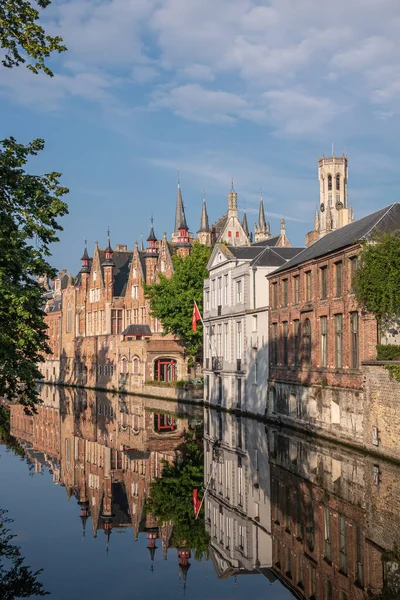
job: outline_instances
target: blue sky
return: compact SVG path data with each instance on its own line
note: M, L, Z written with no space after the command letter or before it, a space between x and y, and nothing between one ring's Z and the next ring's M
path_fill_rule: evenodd
M245 205L251 225L255 221L261 187L272 232L278 232L280 217L285 216L291 245L304 245L304 234L312 228L315 206L318 201L317 160L322 153L329 154L333 142L336 154L349 154L349 198L357 218L399 199L400 67L400 3L396 0L337 0L333 4L312 0L273 0L262 2L254 0L55 0L41 17L49 32L62 35L69 51L50 61L56 77L36 76L23 68L0 71L0 138L13 135L23 143L37 136L46 139L46 150L29 166L33 172L62 171L62 183L70 188L68 199L70 214L64 218L60 244L53 248L53 264L77 272L85 235L91 249L96 239L104 246L108 225L113 243L126 243L132 248L134 240L147 237L152 213L157 237L173 229L178 167L189 226L195 232L199 225L202 195L205 189L210 220L215 221L226 209L230 180L233 175L241 211Z

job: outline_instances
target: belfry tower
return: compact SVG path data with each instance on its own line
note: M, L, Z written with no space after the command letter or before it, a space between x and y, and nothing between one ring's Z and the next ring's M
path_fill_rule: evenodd
M332 151L332 156L328 157L322 156L318 161L319 197L319 206L316 211L314 221L314 230L306 235L306 246L308 246L330 231L337 229L353 221L354 218L352 208L348 204L348 158L344 153L341 157L337 157Z

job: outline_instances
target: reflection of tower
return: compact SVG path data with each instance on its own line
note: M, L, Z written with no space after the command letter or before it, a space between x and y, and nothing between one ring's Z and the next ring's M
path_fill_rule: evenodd
M155 552L157 548L156 543L156 541L158 537L158 530L155 526L154 528L151 528L146 531L146 537L148 541L147 549L148 548L149 549L151 561L151 566L150 570L154 572L154 562Z
M104 481L103 511L101 516L104 526L104 530L106 537L106 551L108 555L110 537L113 527L112 498L112 480L110 470L111 465L110 462L111 457L109 448L107 448L104 456L105 460L104 469L105 474Z
M87 501L81 501L77 503L80 507L80 516L82 524L82 535L84 539L85 537L86 527L86 523L89 516L89 502Z
M184 546L178 547L178 561L180 574L183 578L183 589L185 595L186 589L187 573L191 566L189 562L191 555L190 549Z

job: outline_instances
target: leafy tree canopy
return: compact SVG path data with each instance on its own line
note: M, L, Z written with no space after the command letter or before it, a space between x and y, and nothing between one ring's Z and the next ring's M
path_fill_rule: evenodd
M36 74L41 70L49 76L54 76L51 70L44 61L54 52L64 52L66 48L61 37L47 35L42 26L37 21L41 15L30 0L0 0L0 44L6 53L2 57L3 66L10 68L26 63L28 57L33 60L26 65L29 70ZM44 9L51 4L51 0L36 0L35 4L39 9Z
M371 242L365 243L361 255L360 265L355 277L354 286L357 300L363 309L374 314L378 322L384 325L400 317L400 235L396 233L386 233L376 238Z
M198 518L195 521L192 497L193 489L202 489L204 477L203 453L199 448L192 433L189 433L181 455L177 457L172 465L165 463L161 477L155 479L151 486L150 495L146 508L162 523L172 520L173 526L173 540L176 547L182 544L194 550L196 560L200 560L204 552L208 553L209 538L205 531L204 510L200 511Z
M0 395L11 400L17 399L28 408L32 408L37 401L36 382L41 376L36 363L43 361L42 353L49 351L46 340L43 306L43 290L37 281L38 277L55 277L55 272L46 259L50 254L49 245L58 240L57 231L62 229L57 220L61 216L67 213L67 206L61 199L69 190L59 185L60 173L54 172L40 176L27 174L24 169L29 158L38 154L44 147L44 140L37 139L25 146L17 143L13 137L0 142Z
M211 248L202 246L196 242L192 247L191 254L185 258L175 254L173 258L174 273L170 279L160 273L159 282L146 287L146 294L150 301L151 312L162 323L165 334L170 333L176 335L184 346L191 357L198 355L202 346L202 325L198 322L196 333L192 329L192 316L194 301L196 301L201 314L203 307L203 288L204 280L208 275L206 267L211 254Z

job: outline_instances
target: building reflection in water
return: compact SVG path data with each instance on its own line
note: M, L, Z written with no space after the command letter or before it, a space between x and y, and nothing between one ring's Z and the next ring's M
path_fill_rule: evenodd
M11 433L24 445L26 456L36 472L40 472L43 466L48 467L53 475L53 482L65 487L68 499L75 497L77 501L77 518L81 519L83 537L87 534L87 522L90 516L94 538L103 530L107 552L110 545L110 538L114 530L132 528L136 541L140 534L146 537L152 566L157 548L161 546L165 559L172 544L173 523L168 522L160 524L144 509L152 480L161 475L164 461L171 462L187 431L193 422L198 424L202 417L202 410L191 406L183 407L175 403L114 394L108 394L89 390L43 386L41 394L43 404L39 405L37 414L33 416L26 415L22 406L11 406ZM177 548L176 560L184 576L188 570L187 557L182 558L181 548ZM177 413L186 415L178 418Z
M222 578L251 574L264 576L271 582L279 580L297 597L318 600L361 600L369 596L377 596L388 582L400 593L399 571L394 548L400 546L400 466L343 447L238 416L204 408L204 477L207 490L203 506L206 530L210 537L210 553L217 575ZM172 462L189 428L202 422L203 411L197 407L174 405L170 402L66 388L43 386L42 401L36 416L26 416L22 406L11 407L11 432L24 446L26 455L34 470L40 472L44 464L51 470L54 483L65 487L68 498L75 498L84 536L90 524L95 538L102 529L105 548L112 546L112 532L118 529L132 529L135 539L145 535L151 567L159 547L165 558L173 544L173 522L159 523L145 508L152 480L162 473L163 461ZM190 549L183 543L174 553L184 583L190 566Z
M272 581L279 579L296 597L319 600L357 600L378 595L387 583L400 593L398 564L391 551L400 545L400 467L336 445L309 439L288 430L274 428L229 414L205 409L205 480L209 485L205 502L206 526L211 538L211 553L217 574L221 577L259 572Z

